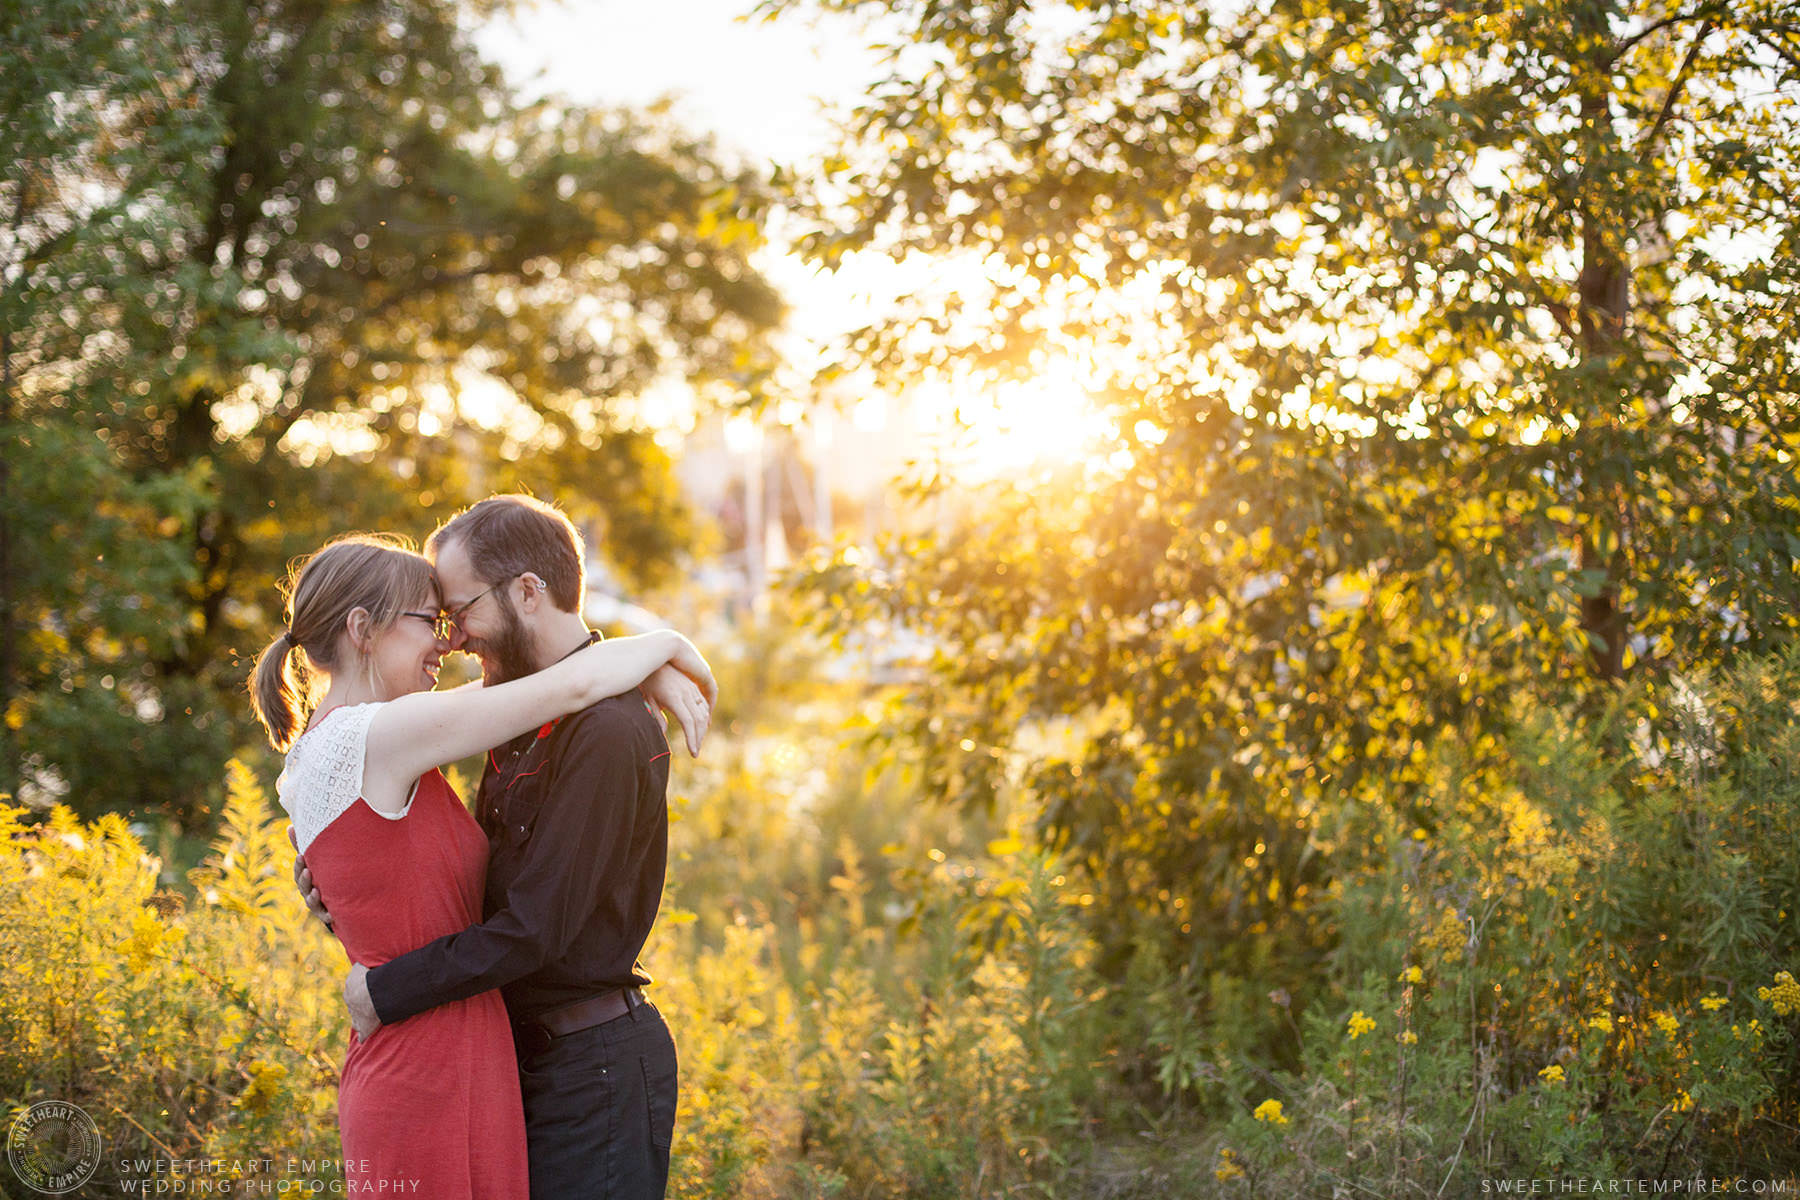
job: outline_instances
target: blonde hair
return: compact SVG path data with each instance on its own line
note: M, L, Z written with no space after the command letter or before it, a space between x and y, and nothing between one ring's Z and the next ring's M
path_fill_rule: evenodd
M431 565L406 537L358 533L337 537L313 554L292 563L283 585L285 628L262 652L247 683L253 708L276 750L287 751L303 724L303 714L317 701L318 674L342 668L337 659L346 622L353 609L366 609L377 634L392 625L405 609L428 598L436 584Z

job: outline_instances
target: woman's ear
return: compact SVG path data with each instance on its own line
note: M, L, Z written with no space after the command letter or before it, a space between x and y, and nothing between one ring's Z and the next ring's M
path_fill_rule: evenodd
M351 610L345 619L345 628L355 649L361 654L368 654L372 645L372 617L367 609L359 606Z

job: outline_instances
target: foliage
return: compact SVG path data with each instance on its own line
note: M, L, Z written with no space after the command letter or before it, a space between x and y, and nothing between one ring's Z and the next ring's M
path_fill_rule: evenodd
M9 953L0 968L0 1094L10 1109L45 1097L82 1105L101 1127L105 1157L100 1178L184 1177L204 1166L133 1170L141 1160L332 1160L321 1180L336 1179L335 1089L344 1036L336 984L344 965L341 949L309 917L291 883L292 850L250 775L234 762L222 825L207 863L193 873L193 901L156 887L161 864L143 851L121 817L111 813L85 825L60 806L42 824L24 825L25 810L0 807L0 925L6 929Z
M1292 993L1286 966L1264 956L1258 977L1197 977L1143 925L1124 985L1107 980L1094 933L1102 899L1008 823L952 828L890 768L866 781L856 735L747 699L745 726L674 777L671 885L647 958L683 1060L673 1194L692 1197L905 1196L1467 1194L1484 1178L1553 1175L1685 1178L1791 1173L1800 1067L1800 881L1790 860L1800 805L1800 653L1788 651L1691 684L1679 707L1629 698L1611 718L1631 728L1640 750L1623 761L1579 733L1579 711L1523 710L1511 737L1473 746L1436 745L1424 769L1440 821L1429 831L1365 806L1321 915L1340 931L1333 953ZM117 1157L333 1157L335 1066L342 1054L341 951L305 914L289 881L291 848L247 772L234 764L225 823L187 898L155 889L159 869L115 815L84 825L62 808L37 825L5 809L0 914L11 951L0 972L0 1095L12 1106L55 1095L90 1107ZM1271 1070L1253 1037L1265 1018L1293 1039L1292 1069Z
M208 153L222 135L216 115L164 84L196 48L190 26L159 19L160 6L118 0L6 6L0 22L14 64L0 84L0 266L0 548L0 787L23 778L97 798L105 792L121 809L142 800L140 781L158 778L180 795L216 788L225 727L200 677L157 681L154 664L180 656L191 633L184 594L199 584L199 566L176 537L199 520L218 481L207 462L189 462L155 473L129 471L107 439L108 423L147 404L148 389L181 369L164 343L236 279L171 261L156 276L144 272L197 219ZM220 314L206 338L266 355L277 349L254 320Z
M1069 1166L1071 1153L1064 1139L1082 1128L1081 1100L1091 1097L1099 1055L1098 982L1087 968L1091 946L1066 909L1075 900L1052 864L1008 851L992 861L949 862L943 854L916 882L919 909L905 919L918 928L920 945L889 944L894 931L867 931L860 955L836 963L815 996L802 1071L809 1148L854 1195L962 1195L973 1179L1002 1195ZM874 964L898 954L910 968L901 985L883 996Z
M799 1028L793 995L779 972L773 950L774 930L767 926L729 926L720 931L722 943L715 948L704 945L689 913L664 911L648 967L657 980L656 1002L668 1015L679 1054L681 1097L670 1192L681 1199L776 1196L786 1154L797 1141L800 1117L796 1088Z
M293 853L285 828L246 769L234 762L221 830L206 861L189 875L191 897L156 888L161 868L114 813L85 825L63 806L31 825L25 809L0 805L0 920L10 952L0 967L0 1097L9 1112L46 1097L74 1101L95 1118L104 1136L103 1184L144 1178L169 1190L180 1179L249 1179L259 1188L270 1173L314 1190L339 1186L335 1091L348 1028L339 990L346 965L341 947L308 913L291 881ZM793 1000L766 952L772 929L727 928L720 949L703 945L676 912L665 919L652 962L662 983L656 992L679 1038L683 1092L674 1195L766 1196L769 1162L794 1143L798 1123Z
M0 784L99 808L162 809L204 826L219 760L256 739L237 689L278 616L271 582L286 561L345 528L386 527L416 535L485 491L523 488L560 499L599 536L604 556L636 582L654 582L687 536L666 456L641 427L631 399L650 382L676 372L702 386L750 387L761 371L760 335L779 317L778 299L747 262L759 241L759 180L719 164L710 145L650 117L519 99L472 47L464 6L443 0L188 4L175 22L163 0L8 5L0 20L18 68L0 86L0 251L6 463L0 486L0 703L7 729Z
M828 266L863 252L957 256L987 273L852 336L846 353L899 383L926 375L1085 378L1118 430L1087 465L996 484L948 528L818 564L806 587L821 626L842 637L872 625L917 631L934 649L886 728L927 773L927 793L979 810L1016 779L1038 796L1041 834L1101 898L1104 970L1122 979L1145 935L1178 947L1200 1025L1242 1019L1237 988L1254 979L1301 996L1336 951L1327 890L1356 869L1354 830L1369 807L1435 835L1452 814L1432 808L1435 754L1503 737L1520 702L1580 707L1584 739L1626 732L1600 719L1622 680L1670 705L1677 677L1790 643L1800 618L1800 389L1794 385L1796 24L1791 2L1742 6L1567 0L1521 7L1320 2L1075 4L818 0L817 7L868 12L894 70L854 114L846 147L806 196L817 221L809 249ZM1296 1039L1267 1008L1243 1043L1292 1066ZM1041 755L1019 747L1016 730L1065 720L1083 732L1078 744Z
M1793 844L1800 724L1790 691L1800 680L1800 653L1745 662L1716 684L1695 686L1679 710L1638 709L1642 756L1615 762L1573 736L1564 715L1531 713L1514 742L1438 759L1443 801L1460 815L1429 836L1375 818L1359 834L1370 847L1366 871L1346 881L1333 907L1346 935L1332 993L1304 1015L1304 1070L1275 1082L1246 1080L1234 1099L1240 1114L1221 1136L1220 1178L1245 1194L1319 1194L1360 1185L1391 1195L1479 1190L1481 1179L1524 1174L1640 1178L1781 1177L1794 1169L1791 1127L1799 1061L1790 966L1800 954L1800 884L1781 847ZM1255 1120L1250 1105L1270 1094L1284 1105L1286 1128ZM1359 1035L1351 1011L1374 1022Z

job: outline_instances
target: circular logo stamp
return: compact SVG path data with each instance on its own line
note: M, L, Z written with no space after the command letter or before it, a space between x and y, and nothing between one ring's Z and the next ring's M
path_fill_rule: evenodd
M54 1195L73 1191L89 1181L100 1166L101 1142L98 1126L82 1108L66 1101L52 1100L33 1103L12 1122L7 1139L7 1159L18 1178L34 1190Z

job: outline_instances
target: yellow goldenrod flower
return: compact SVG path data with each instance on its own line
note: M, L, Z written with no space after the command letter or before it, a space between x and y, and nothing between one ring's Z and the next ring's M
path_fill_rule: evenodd
M1349 1037L1354 1040L1363 1034L1372 1031L1376 1026L1376 1022L1368 1017L1360 1010L1356 1010L1351 1016L1347 1025Z
M1700 1003L1702 1007L1709 1011L1715 1011L1727 1004L1727 999L1714 994L1701 998Z
M1228 1147L1220 1151L1218 1164L1215 1169L1215 1177L1222 1182L1243 1177L1244 1173L1234 1153Z
M1563 1066L1553 1064L1541 1069L1538 1073L1541 1079L1549 1083L1563 1082L1565 1077Z
M1398 1035L1399 1042L1404 1045L1412 1045L1417 1043L1418 1037L1416 1033L1410 1030L1407 1030Z
M1285 1125L1289 1123L1289 1119L1284 1115L1282 1103L1278 1100L1272 1099L1267 1099L1257 1106L1252 1115L1257 1120L1279 1125Z
M1608 1015L1602 1014L1592 1018L1587 1022L1587 1026L1605 1033L1613 1032L1613 1022Z
M1670 1013L1655 1013L1652 1019L1659 1029L1667 1036L1673 1037L1679 1028L1679 1021Z
M1683 1113L1689 1111L1694 1107L1694 1103L1688 1092L1684 1090L1679 1090L1671 1103L1672 1110L1677 1113Z
M279 1063L272 1063L259 1060L251 1064L247 1072L251 1078L249 1084L233 1102L234 1106L256 1113L267 1113L278 1095L280 1087L288 1075L287 1068Z
M165 946L179 938L178 931L166 929L149 908L139 908L133 915L131 933L120 947L129 970L134 974L140 974L148 970L153 962L162 957Z
M1800 984L1791 972L1784 970L1775 974L1775 988L1758 987L1758 998L1771 1003L1778 1015L1785 1016L1800 1010Z
M1423 983L1423 973L1421 968L1415 965L1405 968L1398 978L1402 982L1412 984Z

